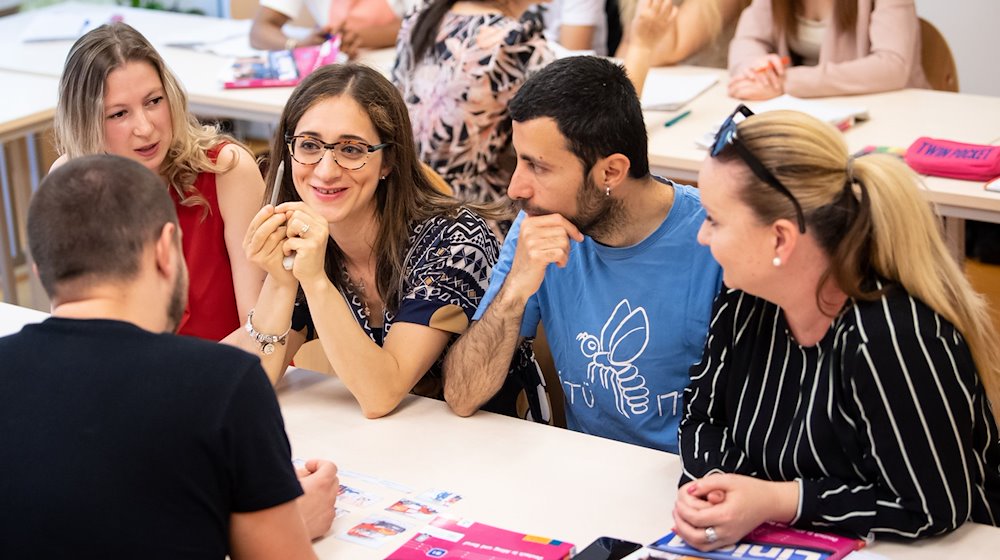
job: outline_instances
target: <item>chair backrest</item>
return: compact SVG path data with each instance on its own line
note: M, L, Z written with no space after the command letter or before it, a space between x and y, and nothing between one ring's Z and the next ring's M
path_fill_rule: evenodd
M920 18L921 41L922 46L921 61L925 74L933 89L943 91L959 92L959 87L957 70L954 58L945 38L936 27L925 19Z
M444 178L426 163L421 162L420 165L424 174L434 188L444 194L450 196L454 196L454 189L443 179Z
M566 427L564 392L547 340L542 324L540 322L537 326L536 335L533 344L533 353L543 379L545 396L551 416L550 424L562 428ZM518 396L516 405L518 417L525 418L529 407L526 396L522 390Z

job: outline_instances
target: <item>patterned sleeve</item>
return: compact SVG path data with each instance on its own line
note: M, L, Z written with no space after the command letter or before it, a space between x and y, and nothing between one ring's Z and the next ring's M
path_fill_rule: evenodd
M497 260L499 249L495 236L482 218L463 208L455 218L432 218L423 224L408 258L404 292L393 323L405 322L423 325L460 335L467 328L487 288L490 272Z
M878 477L863 484L828 478L802 481L801 515L797 524L830 527L863 535L871 532L909 538L938 535L955 529L969 518L973 502L979 502L973 494L983 490L974 483L982 478L982 459L976 452L976 427L988 426L990 440L996 441L996 429L971 355L961 334L946 320L919 301L904 294L900 297L889 295L866 306L865 313L854 307L858 328L842 335L845 339L842 349L841 412L855 427L864 460L870 461Z
M547 43L543 33L544 25L540 13L529 9L522 17L520 21L512 23L506 31L498 51L488 71L497 94L506 93L512 96L533 72L538 71L554 59L554 55Z
M751 468L742 450L732 442L726 406L727 387L729 382L730 364L727 360L738 318L738 311L748 296L742 291L729 289L724 286L715 301L708 335L701 360L689 369L691 382L684 392L684 414L680 422L678 437L682 466L681 485L691 480L703 477L713 472L751 474Z

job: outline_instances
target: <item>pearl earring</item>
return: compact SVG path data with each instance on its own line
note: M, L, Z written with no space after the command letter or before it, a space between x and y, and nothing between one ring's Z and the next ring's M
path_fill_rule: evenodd
M775 256L772 260L772 264L776 267L780 267L782 263L781 258L777 256Z
M610 196L610 192L611 192L610 186L606 185L606 196Z
M386 176L384 175L380 177L381 178L379 179L384 181L386 178Z

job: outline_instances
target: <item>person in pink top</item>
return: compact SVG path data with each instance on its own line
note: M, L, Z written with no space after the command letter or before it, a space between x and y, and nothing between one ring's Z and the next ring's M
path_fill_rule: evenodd
M340 33L342 37L342 49L352 56L360 48L381 48L393 46L403 17L413 4L413 0L262 0L251 29L250 36L251 45L256 48L272 50L289 49L322 43L331 33ZM287 23L301 14L304 8L316 23L316 27L305 37L286 35L282 28Z
M755 0L742 14L729 53L730 95L741 99L758 100L769 99L786 93L798 97L815 97L872 93L907 88L930 88L922 68L919 22L913 0Z

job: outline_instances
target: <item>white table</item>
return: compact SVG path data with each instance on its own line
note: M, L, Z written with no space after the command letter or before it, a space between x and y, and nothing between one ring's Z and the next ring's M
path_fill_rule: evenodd
M353 397L339 381L314 372L292 368L278 387L278 396L295 457L333 459L340 468L408 486L418 493L431 487L456 491L464 497L448 513L504 528L565 540L583 546L600 536L609 535L648 544L672 528L671 514L681 465L676 455L497 415L481 412L467 419L452 414L443 402L409 395L392 415L376 420L365 419ZM948 536L907 544L876 542L868 550L892 559L994 559L1000 546L1000 528L968 523ZM375 550L335 538L371 512L378 511L405 493L383 488L381 502L336 519L329 535L314 544L320 558L361 560L381 559L413 534L410 530ZM45 313L0 303L0 336L18 331L24 324L45 320ZM342 482L350 484L357 480L343 476Z
M447 512L500 527L570 541L582 547L604 534L648 544L664 534L673 526L671 514L680 472L680 458L671 454L488 413L480 413L465 419L454 416L443 402L410 395L390 417L367 421L353 398L340 382L313 372L292 369L277 391L295 457L328 457L344 469L399 482L419 492L432 487L453 490L464 498ZM968 523L951 535L914 544L876 543L868 549L889 558L926 559L993 558L1000 545L1000 528ZM314 545L321 558L377 559L385 556L412 535L410 530L376 551L335 538L365 517L361 510L336 520L331 534ZM379 504L383 509L402 494L385 490Z
M48 317L47 313L27 308L0 302L0 337L18 332L24 325L36 323L43 321Z

